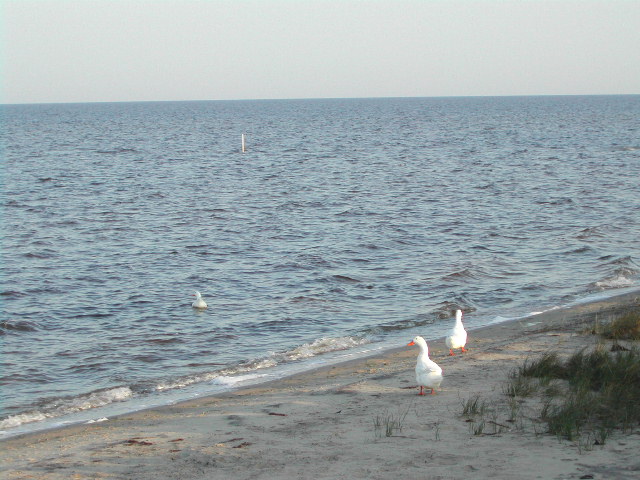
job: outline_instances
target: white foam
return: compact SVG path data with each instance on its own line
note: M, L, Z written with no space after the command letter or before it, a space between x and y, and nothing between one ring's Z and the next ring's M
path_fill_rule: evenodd
M553 306L545 310L537 311L533 311L525 315L521 315L510 317L499 316L499 315L495 317L491 320L489 324L494 324L503 323L508 321L525 319L531 317L536 316L548 312L561 308L561 307L557 306Z
M231 368L220 370L222 371L211 372L182 378L169 382L162 382L155 387L156 391L163 391L184 388L199 383L210 382L220 377L229 376L239 373L250 372L256 370L273 367L278 364L276 360L272 358L266 358Z
M196 383L205 382L210 380L216 377L218 375L215 373L207 373L205 374L192 376L178 379L174 381L170 382L161 382L154 388L158 391L162 391L183 388Z
M306 359L327 353L350 349L369 342L368 340L351 337L324 337L284 352L272 352L269 356L218 371L185 377L160 383L155 387L156 391L163 391L184 388L199 383L210 382L221 385L228 385L224 380L220 381L219 378L238 378L238 374L249 373L258 370L276 367L281 364Z
M601 281L595 282L595 286L599 288L606 289L611 289L628 287L633 285L633 281L629 278L621 274L614 277L609 278Z
M258 369L269 368L273 367L277 365L277 360L270 358L259 360L248 365L242 368L238 368L237 371L249 371Z
M78 397L71 402L68 406L62 406L63 413L72 413L78 411L104 406L114 402L124 401L132 397L133 393L129 387L118 387L113 389L95 392L83 397Z
M10 416L0 422L0 429L14 428L23 424L28 423L45 420L48 417L40 411L35 411L26 413Z
M86 422L86 424L98 423L106 421L108 421L108 418L104 417L97 419L92 419Z
M106 406L112 403L125 401L131 398L133 393L129 387L117 387L112 389L94 392L81 396L66 400L59 400L43 406L39 409L8 417L0 422L0 429L10 428L14 428L24 424L46 420L94 408Z
M304 344L284 353L287 360L296 360L308 358L325 353L349 349L369 342L365 339L358 339L354 337L339 337L335 338L327 337L323 337L311 343Z
M489 323L493 324L502 323L511 320L512 318L505 317L499 316L497 316Z
M214 384L226 386L231 387L238 385L240 383L255 380L261 378L267 377L267 374L245 374L247 375L227 376L220 376L214 379L213 382Z

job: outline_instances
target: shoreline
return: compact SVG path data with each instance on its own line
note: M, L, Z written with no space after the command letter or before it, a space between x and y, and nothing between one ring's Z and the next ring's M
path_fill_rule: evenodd
M561 466L575 468L587 460L576 453L574 446L549 435L531 438L513 432L481 437L468 434L468 425L460 418L462 397L471 394L500 395L500 383L507 379L507 372L526 357L559 346L593 344L594 336L580 333L588 326L640 305L640 288L622 294L555 309L518 319L478 328L469 332L468 353L449 357L442 338L429 340L431 358L444 369L443 389L433 396L418 397L413 370L418 350L410 347L398 347L234 390L115 416L103 422L69 425L0 439L3 448L1 478L13 479L104 478L341 478L392 478L407 464L406 478L422 478L433 473L435 478L456 478L491 467L492 462L505 462L505 453L500 451L498 439L506 442L505 449L522 442L577 458L573 461L549 462L547 474L533 471L518 477L509 469L485 472L496 478L552 478ZM406 407L405 425L397 435L376 437L375 419L400 416ZM441 459L461 456L463 465L456 462L438 473L426 471L420 455L434 447L432 462L448 463ZM477 452L459 452L460 445L478 443L479 439L494 452L477 465L468 459L487 448L473 445ZM394 468L371 471L371 465L388 460ZM635 436L617 449L625 451L633 443L637 449L640 434ZM529 450L524 457L536 464ZM599 451L607 453L607 444ZM599 462L602 455L592 455ZM337 467L345 467L343 475Z
M489 332L495 330L512 329L517 330L516 324L522 328L522 322L532 324L527 328L533 328L537 324L543 323L548 328L561 328L566 321L574 322L584 315L595 315L601 313L605 315L605 319L622 311L628 310L635 302L640 308L640 286L630 291L616 295L555 308L539 313L527 315L520 318L483 326L469 331L470 345L474 338L485 338ZM254 390L258 388L277 387L280 382L287 380L295 380L297 376L304 377L339 367L347 368L361 363L369 359L392 357L405 353L411 347L399 346L382 350L371 354L326 365L320 366L284 377L265 381L257 385L246 385L229 392L225 392L177 402L173 405L195 402L208 398ZM445 336L428 339L430 352L437 352L448 350L443 347ZM408 336L407 343L412 340ZM164 407L151 407L155 409Z
M0 436L0 442L14 438L84 425L99 422L98 418L105 418L112 419L137 413L204 399L211 397L215 397L278 382L281 380L311 373L316 370L330 368L339 365L361 361L368 358L386 355L405 350L404 346L396 347L383 346L371 352L356 354L353 358L345 359L341 357L330 358L325 364L284 374L271 379L262 380L226 390L215 392L207 392L164 402L154 403L148 406L134 407L130 409L111 414L107 414L100 417L100 411L103 407L97 409L95 418L87 418L69 422L57 423L32 430L28 429L17 433L8 432L8 435ZM468 332L478 332L484 329L532 319L537 316L558 311L570 310L585 304L602 303L609 303L617 298L629 295L640 294L640 286L624 288L624 293L618 293L611 295L593 294L566 305L553 307L542 311L479 326L472 329L466 326ZM423 334L424 338L430 343L444 341L444 336L430 337ZM339 353L344 351L338 350L332 353ZM119 407L117 403L111 406ZM93 409L84 411L90 413ZM106 406L107 412L110 406Z

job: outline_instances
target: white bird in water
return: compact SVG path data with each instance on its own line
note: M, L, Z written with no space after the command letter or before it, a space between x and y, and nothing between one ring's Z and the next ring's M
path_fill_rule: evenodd
M424 395L423 389L426 387L431 389L431 394L435 394L435 389L440 387L443 377L441 367L429 358L427 344L423 337L417 335L407 346L418 345L420 348L420 353L418 356L415 369L417 382L420 387L419 395Z
M208 307L207 303L203 300L201 295L199 291L194 291L196 292L192 295L196 297L196 299L192 304L193 307L199 309L205 309Z
M462 311L457 309L456 314L456 322L453 328L450 333L446 338L446 344L450 351L449 355L454 357L455 353L452 351L455 349L461 349L461 352L466 352L465 346L467 341L467 333L462 323Z

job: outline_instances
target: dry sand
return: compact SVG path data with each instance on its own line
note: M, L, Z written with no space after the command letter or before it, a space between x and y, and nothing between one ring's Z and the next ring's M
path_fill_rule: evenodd
M620 296L469 332L468 353L449 358L443 340L429 341L431 357L444 369L444 383L436 395L418 396L414 373L417 347L406 347L377 356L328 367L251 388L113 418L105 422L74 426L2 440L0 478L12 479L296 479L566 479L640 479L640 427L630 434L614 433L604 446L578 445L541 432L545 429L525 417L511 423L507 398L501 390L510 370L526 359L550 350L568 352L597 343L599 338L584 331L596 321L605 321L625 308L640 306L640 290ZM499 413L486 416L483 434L473 434L479 425L462 416L462 403L477 395ZM386 421L404 416L402 427L386 437ZM521 407L524 413L528 409L527 400Z

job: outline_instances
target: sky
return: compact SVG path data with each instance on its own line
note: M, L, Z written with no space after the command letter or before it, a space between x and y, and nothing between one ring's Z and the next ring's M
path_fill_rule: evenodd
M619 94L640 94L640 0L153 0L0 0L0 103L35 103L307 98Z

